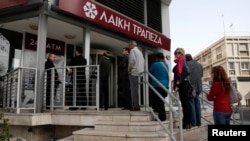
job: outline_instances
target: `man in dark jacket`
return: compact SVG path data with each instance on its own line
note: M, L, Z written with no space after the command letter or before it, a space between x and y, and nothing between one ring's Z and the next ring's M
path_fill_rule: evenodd
M108 83L111 67L111 61L109 57L108 57L106 53L103 53L102 57L101 57L100 61L99 65L100 63L100 109L101 107L102 109L103 105L105 110L108 110L109 104L109 88L108 90L109 86Z
M71 80L74 88L74 85L76 85L76 105L79 106L87 106L87 100L85 88L86 86L85 66L87 63L86 59L82 56L82 48L80 47L76 47L75 54L76 55L72 58L70 64L69 62L69 66L70 66L74 67L72 68L71 77L72 75ZM73 99L73 88L71 89L72 95L71 99ZM74 110L78 108L71 107L70 110ZM68 103L72 105L69 106L73 106L72 103L73 105L72 101ZM82 108L82 110L85 110L87 108ZM74 77L74 74L76 74L76 77ZM80 66L81 67L76 67L76 66Z
M201 126L201 107L199 97L199 95L202 91L202 85L203 69L202 65L196 61L192 58L191 54L186 54L185 56L188 67L189 65L190 73L190 79L191 85L195 88L196 92L196 95L193 101L194 103L194 107L191 115L193 115L192 120L191 118L192 124L192 126Z
M122 61L119 63L120 75L122 90L123 95L124 99L124 106L123 110L130 110L132 108L131 101L131 96L130 87L128 71L128 59L129 49L130 48L126 47L122 49L122 53L123 57Z
M46 90L46 105L49 106L50 106L50 103L51 93L50 93L52 88L51 87L52 83L51 79L53 70L52 72L52 70L47 70L47 75ZM54 62L56 58L55 54L49 54L46 62L45 63L45 70L48 69L56 67L54 66ZM58 73L56 69L54 69L54 96L56 95L57 89L60 86L58 85L62 82L59 80L59 76ZM49 109L49 107L46 107L46 109Z

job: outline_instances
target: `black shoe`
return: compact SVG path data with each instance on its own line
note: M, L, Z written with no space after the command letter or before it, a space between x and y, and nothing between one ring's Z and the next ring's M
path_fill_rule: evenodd
M192 128L192 125L190 124L185 124L187 125L183 125L183 129L188 129Z
M167 120L165 119L159 119L163 122Z
M81 110L86 110L86 108L81 108Z

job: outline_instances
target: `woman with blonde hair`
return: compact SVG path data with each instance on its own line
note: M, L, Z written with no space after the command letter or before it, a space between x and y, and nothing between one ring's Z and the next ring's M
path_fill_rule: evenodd
M231 85L227 75L226 72L222 66L214 66L211 71L211 75L213 82L208 95L207 94L207 98L209 101L213 101L214 106L213 108L213 112L214 124L217 125L230 125L230 118L232 113L232 109L230 103L230 95Z
M174 53L175 57L175 59L174 61L176 64L173 69L174 77L173 83L173 87L174 91L178 91L179 95L183 110L183 129L188 129L192 127L192 114L192 100L194 99L190 99L188 93L190 89L189 79L188 77L190 73L188 68L185 62L185 52L183 48L177 48Z

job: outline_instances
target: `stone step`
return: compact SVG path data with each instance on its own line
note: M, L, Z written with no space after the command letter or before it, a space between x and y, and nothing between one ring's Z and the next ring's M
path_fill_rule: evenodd
M213 122L213 116L211 112L202 112L202 116L203 118L201 118L201 121L202 125L212 124L209 122ZM179 118L175 117L173 118L174 122L174 128L177 128L179 125ZM204 117L206 119L203 119ZM207 120L209 121L206 121Z
M72 141L80 141L84 140L93 141L98 141L102 140L107 141L150 141L152 140L157 141L171 141L170 137L169 137L165 131L145 132L139 132L133 131L135 132L117 131L97 131L93 128L87 128L73 132L74 136L74 140ZM205 126L194 127L190 129L184 129L183 132L183 137L185 141L206 141L207 139L207 125L203 125ZM178 130L176 127L173 132L177 133L174 135L177 140L179 140L179 134L177 134Z
M65 125L84 126L94 126L96 121L102 120L109 121L150 121L153 119L150 113L141 111L117 111L109 111L101 112L103 111L97 112L86 111L82 112L75 111L73 112L57 112L52 114L52 118L53 124L60 125Z
M147 140L162 141L166 141L167 134L166 133L162 131L152 132L130 132L122 131L118 132L104 131L97 131L92 128L86 128L81 130L73 132L74 137L74 141L81 141L85 140L90 141L101 141L99 140L106 141L142 141Z
M96 121L95 124L95 130L100 131L119 131L138 132L142 131L147 132L158 131L163 130L162 126L158 122L153 120L151 121L127 121L125 120L121 121L113 120L115 121L102 120L100 121ZM211 113L207 113L205 112L203 113L202 113L205 118L210 121L213 121L213 117L212 117ZM178 128L179 124L179 120L178 118L174 118L174 128ZM168 120L164 122L166 128L169 128L169 122ZM209 123L203 119L202 120L202 125L206 125Z
M74 136L73 135L62 139L56 140L59 141L74 141Z
M133 122L119 121L97 121L95 124L95 130L98 131L116 131L136 132L152 132L159 131L163 130L163 129L159 122L155 121L142 121L138 122L134 121ZM168 129L169 127L169 121L165 121L163 122Z
M183 137L185 141L199 141L203 140L205 141L207 138L207 125L202 125L204 126L194 127L193 128L186 130L184 130L183 135L185 137Z
M146 140L167 141L171 141L170 137L164 132L166 131L160 131L154 130L150 132L149 129L147 132L147 130L142 132L136 131L129 131L123 130L125 131L119 130L112 130L110 131L107 126L107 130L96 130L93 128L86 128L73 132L73 136L68 137L60 140L58 141L80 141L84 140L93 141L97 141L101 140L108 141L137 141ZM190 129L184 129L183 132L183 137L185 141L206 141L207 139L207 125L203 125L198 127L193 127ZM178 141L179 139L179 134L176 134L179 132L178 128L174 128L175 136ZM149 125L153 125L156 123L150 123L150 122L146 124ZM137 122L131 124L135 125L137 124L141 125ZM125 123L116 123L118 125L123 124ZM98 124L102 124L101 120Z
M93 128L86 128L73 132L73 138L72 136L59 141L80 141L84 140L93 141L97 141L101 140L108 141L143 141L147 140L148 141L152 140L157 141L171 141L170 137L166 133L158 122L153 120L153 117L149 113L145 112L133 112L129 111L124 113L118 112L102 113L102 116L108 115L112 115L112 118L107 118L97 120L92 124L94 124ZM207 140L207 122L202 119L202 126L196 127L189 129L184 129L183 132L184 137L183 137L185 141L196 141ZM178 118L174 118L174 132L178 132L179 120ZM202 112L202 116L204 116L210 120L214 120L213 119L211 112ZM169 128L169 122L168 120L163 123ZM178 141L179 134L175 134ZM143 118L143 120L139 121L138 117L139 118Z

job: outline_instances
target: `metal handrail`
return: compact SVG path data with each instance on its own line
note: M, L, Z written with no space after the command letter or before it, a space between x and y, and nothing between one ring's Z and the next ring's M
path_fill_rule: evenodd
M36 107L36 86L37 70L36 68L24 67L19 67L15 69L2 76L2 80L4 84L3 91L3 107L6 113L7 112L13 112L17 113L17 114L21 112L21 110L33 110L34 114L35 113ZM30 101L31 106L27 106L29 101Z
M99 65L84 65L82 66L76 66L58 67L50 68L45 70L44 74L44 100L45 102L47 97L48 99L47 93L49 90L50 94L50 102L49 106L51 112L52 111L56 108L64 108L62 109L69 108L93 108L97 109L98 112L99 110ZM61 82L61 86L59 92L56 93L60 93L62 97L58 98L62 101L55 105L55 99L54 99L57 95L56 96L55 89L55 70L57 70L58 71ZM77 93L81 93L76 90L79 89L76 84L83 84L81 88L83 88L86 95L86 96L87 97L78 95L78 97L77 97ZM87 105L76 105L77 101L82 101L77 98L83 98L84 97L87 99L84 99ZM68 74L69 73L67 73L69 69L71 70L73 75L72 75L70 83L68 82L66 78ZM79 80L84 80L84 82L77 82L78 75L83 77L82 79L78 79ZM78 69L81 68L80 72L84 74L77 74L77 69ZM70 104L66 104L66 99L69 98L70 100ZM48 108L48 103L44 102L44 107ZM48 72L49 70L51 74L50 78L48 78ZM95 78L91 78L92 75L95 71ZM71 88L67 88L68 85L70 85L70 87ZM70 89L70 92L66 90L66 89ZM66 96L66 94L70 94L70 96ZM93 89L94 90L90 92L90 88L91 90ZM90 104L94 102L94 105ZM50 81L49 83L46 81ZM92 94L90 97L90 93ZM95 80L95 82L91 82L94 81Z
M145 75L145 76L147 75L157 83L164 91L168 93L169 100L169 104L148 81L144 81L140 82L140 80L139 79L139 83L143 83L143 84L147 85L150 89L154 91L157 96L168 106L170 113L170 129L167 128L164 124L158 117L154 112L152 108L148 105L147 104L145 105L147 109L160 124L165 131L170 137L172 141L176 141L176 139L174 136L175 133L177 133L173 131L174 124L173 115L174 113L179 119L179 135L180 141L183 141L183 136L182 119L182 110L181 103L177 97L172 93L153 76L150 72L146 71L145 71L141 73L140 74L139 76ZM174 100L179 101L177 102L178 110L174 110L172 102ZM144 97L148 97L148 93L144 93Z

